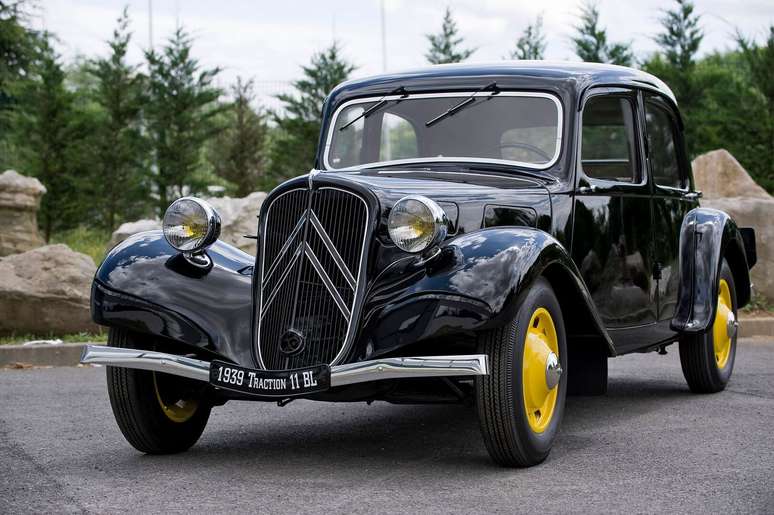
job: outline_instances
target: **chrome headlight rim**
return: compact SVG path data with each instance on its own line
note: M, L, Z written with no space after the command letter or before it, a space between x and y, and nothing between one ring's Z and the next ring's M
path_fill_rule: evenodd
M215 242L220 235L221 225L221 221L220 217L213 207L206 201L197 197L191 196L185 196L177 199L171 203L165 212L162 222L162 227L165 239L176 250L182 253L186 256L193 256L200 253ZM205 235L198 244L192 247L186 247L178 245L170 238L167 229L167 216L175 206L185 202L192 202L198 206L203 211L206 222L207 230Z
M406 252L414 254L420 254L436 247L446 238L448 231L448 219L446 213L438 203L427 197L422 195L411 194L400 198L393 206L388 217L388 233L390 238L397 247ZM393 217L396 212L396 209L400 204L409 201L419 202L428 211L429 219L433 226L433 234L421 248L408 248L400 243L399 239L393 234L394 221Z

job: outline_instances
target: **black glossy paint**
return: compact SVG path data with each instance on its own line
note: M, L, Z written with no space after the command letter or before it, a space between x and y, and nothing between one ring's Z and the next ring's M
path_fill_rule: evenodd
M681 270L677 308L671 323L673 330L695 333L706 330L714 320L717 305L719 277L722 257L727 259L734 275L738 306L744 306L749 302L751 293L748 273L748 266L743 239L734 221L725 213L714 209L698 208L690 211L683 221L680 236L680 262Z
M583 100L601 87L626 91L641 110L641 90L659 93L674 110L672 93L659 80L641 72L610 66L511 64L484 66L453 66L347 82L329 96L324 109L324 123L341 103L356 97L381 95L401 84L414 91L472 90L495 79L501 88L546 91L560 97L563 107L562 152L553 168L540 173L508 166L464 163L440 163L350 171L319 171L288 181L270 193L262 208L262 215L273 198L292 188L334 186L359 193L369 205L371 239L367 247L365 283L353 313L358 313L358 334L347 355L347 361L415 352L442 354L474 351L476 331L498 326L512 317L519 297L541 273L549 278L562 304L571 344L584 345L593 340L614 355L673 341L681 330L699 330L711 320L717 295L711 287L719 257L725 254L738 278L739 307L749 300L749 284L743 240L727 215L694 209L698 203L685 191L660 188L651 182L644 138L638 138L637 163L642 181L634 185L592 180L584 175L578 163L578 137ZM246 366L256 366L253 318L258 279L253 276L253 265L259 268L261 256L252 257L220 241L207 250L215 265L209 270L196 270L169 246L158 231L137 235L114 248L98 271L93 292L93 317L99 324L123 326L178 341ZM428 263L397 249L387 234L386 220L394 203L407 194L426 195L440 204L449 217L449 235L438 258ZM704 239L694 237L695 227L710 227ZM693 244L701 258L690 259ZM644 122L640 112L638 131Z

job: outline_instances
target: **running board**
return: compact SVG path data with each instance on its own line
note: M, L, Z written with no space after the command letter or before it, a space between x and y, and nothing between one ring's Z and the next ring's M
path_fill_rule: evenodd
M401 357L385 358L340 365L331 366L331 387L388 379L439 377L479 376L488 375L488 357L484 354L417 357ZM210 362L187 357L158 352L96 345L86 345L79 361L84 364L96 364L162 372L201 381L209 382L210 370Z

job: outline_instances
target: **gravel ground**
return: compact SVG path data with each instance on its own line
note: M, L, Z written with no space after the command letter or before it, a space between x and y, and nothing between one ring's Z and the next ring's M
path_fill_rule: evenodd
M740 340L735 373L725 393L695 396L686 389L675 347L665 358L654 354L628 356L611 360L609 393L602 397L569 399L562 431L549 459L543 465L522 471L492 466L482 442L473 410L465 407L334 404L297 401L281 409L274 404L233 402L215 410L200 442L186 454L156 457L140 455L127 444L116 427L107 398L103 368L61 368L0 371L0 513L37 512L331 512L335 513L426 512L774 512L774 371L774 340Z

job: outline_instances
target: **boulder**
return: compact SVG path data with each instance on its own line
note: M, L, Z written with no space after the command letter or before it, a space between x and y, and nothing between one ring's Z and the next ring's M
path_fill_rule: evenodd
M700 205L721 210L729 214L740 227L754 227L756 234L757 263L751 271L751 279L757 292L762 294L769 299L774 299L774 222L774 198L738 198L711 199L702 201Z
M41 197L47 190L37 179L24 176L11 169L0 174L0 221L0 257L27 251L42 246L44 242L38 231L36 214L40 204Z
M97 326L91 321L89 304L91 284L96 268L91 257L73 251L65 245L59 244L40 247L23 253L0 258L0 333L64 334L98 330Z
M223 197L206 199L215 209L221 217L221 240L233 245L246 252L254 255L256 251L256 240L243 237L248 234L257 234L257 217L261 206L267 194L263 192L254 192L246 197L240 198ZM161 228L161 222L157 220L142 220L123 224L113 233L111 240L111 247L122 241L130 236L139 232Z
M254 192L246 197L240 198L225 197L208 199L210 203L220 215L222 224L220 239L237 247L249 254L256 255L256 240L243 237L247 235L257 235L258 214L267 194L263 192Z
M693 173L696 185L696 189L702 191L704 199L713 199L733 197L758 198L771 198L769 194L751 178L747 172L729 152L723 149L719 149L701 155L695 158L692 163Z
M123 223L113 232L109 244L110 249L122 241L135 234L146 231L160 229L161 227L161 221L154 219L145 219L136 221Z

